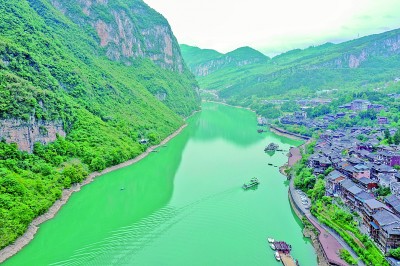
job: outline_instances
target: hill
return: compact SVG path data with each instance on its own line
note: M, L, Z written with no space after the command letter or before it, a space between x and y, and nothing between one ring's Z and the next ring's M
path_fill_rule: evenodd
M0 119L0 221L0 248L9 244L25 231L30 221L47 210L61 194L61 190L83 180L89 172L97 171L135 157L144 151L147 146L158 142L170 134L183 124L183 118L199 108L198 84L185 65L179 47L167 21L163 17L140 0L94 1L22 0L18 1L1 1L0 6ZM148 144L139 144L141 138L149 140Z
M295 91L315 91L329 89L343 89L358 88L364 86L372 86L393 80L400 75L397 67L400 60L400 29L373 35L338 44L327 43L323 45L308 48L303 50L296 49L256 64L246 64L239 66L234 66L227 64L218 64L223 66L208 72L204 70L201 64L197 67L192 66L191 59L197 55L191 56L183 55L192 71L196 75L202 89L218 91L218 96L224 99L235 102L254 96L262 98L285 94ZM208 61L214 63L218 62L218 57Z
M228 53L224 54L218 52L214 50L208 49L201 49L197 47L193 47L188 45L182 44L181 46L182 54L186 61L190 70L197 76L203 77L209 75L213 73L217 73L225 69L241 67L250 65L254 65L266 63L269 59L269 58L258 51L252 48L248 47L242 47Z

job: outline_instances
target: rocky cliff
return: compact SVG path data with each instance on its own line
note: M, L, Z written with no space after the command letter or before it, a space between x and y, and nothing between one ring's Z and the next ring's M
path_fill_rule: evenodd
M183 72L184 64L177 41L167 21L158 13L149 7L141 0L126 1L88 0L65 1L57 0L51 0L52 5L73 21L78 23L83 29L89 25L94 29L97 36L98 44L105 49L107 57L112 60L122 61L129 65L137 58L148 58L163 68L181 72Z
M158 139L164 137L182 123L182 117L187 116L199 107L200 101L197 82L184 63L177 41L166 19L140 0L71 0L67 1L55 0L22 0L24 1L0 3L0 10L2 14L0 38L0 101L1 137L8 142L17 142L20 148L27 151L32 151L33 143L37 141L46 144L54 140L56 135L67 136L81 129L73 123L81 123L83 119L79 115L85 115L85 121L91 121L95 124L102 121L110 136L120 136L120 140L126 137L135 143L138 135L145 136L151 133ZM87 125L86 132L94 130ZM42 134L41 129L46 129L47 134Z
M6 119L0 120L0 138L12 143L17 143L20 150L31 152L33 151L34 144L37 142L44 144L47 144L56 140L57 136L63 137L67 136L63 128L63 125L61 121L51 121L37 120L33 117L26 121L19 119Z

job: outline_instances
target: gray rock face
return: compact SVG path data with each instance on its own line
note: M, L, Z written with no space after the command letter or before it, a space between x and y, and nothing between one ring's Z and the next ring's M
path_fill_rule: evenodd
M37 120L32 116L29 121L25 121L17 119L6 119L0 120L0 139L5 139L9 143L17 143L19 149L24 151L31 152L33 151L33 147L35 142L39 142L43 144L47 144L56 140L57 135L64 137L66 136L63 126L61 122L53 121L49 121Z
M136 59L141 58L149 59L161 67L181 73L184 69L184 62L180 52L179 46L166 19L148 6L142 0L133 0L128 3L123 1L113 1L113 3L106 0L79 0L66 2L58 0L52 0L53 6L82 27L89 25L94 29L99 46L104 49L108 58L115 61L122 61L129 65ZM78 14L74 12L73 8L81 9L82 13Z

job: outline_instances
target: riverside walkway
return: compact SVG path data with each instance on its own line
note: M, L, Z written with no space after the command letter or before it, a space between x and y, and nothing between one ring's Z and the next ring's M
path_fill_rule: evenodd
M348 265L345 261L340 258L339 253L339 249L347 249L354 258L358 257L355 253L341 237L335 232L330 228L322 224L320 224L316 217L311 214L309 210L310 204L306 205L302 205L300 194L296 192L294 185L294 178L290 178L289 193L293 203L298 211L307 218L310 223L319 231L318 240L324 253L324 255L329 263L332 265L344 266ZM293 166L297 161L301 159L300 149L297 147L290 149L290 156L288 162L288 166ZM360 259L358 263L359 266L366 266Z

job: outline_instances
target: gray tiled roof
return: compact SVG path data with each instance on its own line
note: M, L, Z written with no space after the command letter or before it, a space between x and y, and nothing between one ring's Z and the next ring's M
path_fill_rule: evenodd
M363 177L359 179L359 182L365 185L367 185L371 183L376 183L369 178Z
M394 207L396 206L400 206L400 198L398 196L394 195L390 195L386 197L385 196L384 200L386 203Z
M400 221L395 221L397 222L394 222L390 224L384 226L381 228L389 234L392 235L400 235Z
M374 199L365 200L364 204L368 206L372 209L382 208L387 209L386 205L385 205L382 203L373 198Z
M330 180L333 180L342 176L345 177L345 175L344 175L338 171L336 170L333 171L329 174L328 175L326 178Z
M356 185L351 187L347 190L354 195L356 195L361 192L364 191Z
M369 200L370 199L374 199L374 196L364 191L360 192L359 194L357 194L356 198L361 201Z
M369 170L367 166L362 164L358 164L354 166L355 169L359 171L364 171Z
M348 189L354 186L356 186L356 184L352 181L350 179L346 179L342 181L341 180L340 184L343 188Z
M379 224L381 226L387 225L398 221L400 222L399 218L398 218L387 210L380 210L372 216Z

